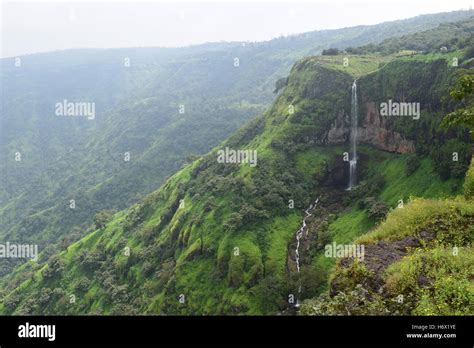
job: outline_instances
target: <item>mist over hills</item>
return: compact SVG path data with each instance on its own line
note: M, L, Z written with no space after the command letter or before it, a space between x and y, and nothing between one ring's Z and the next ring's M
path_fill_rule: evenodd
M455 84L458 71L472 72L472 11L459 11L367 26L314 32L258 43L219 43L172 49L152 48L65 51L21 57L20 67L11 59L2 59L1 137L0 240L39 244L40 258L22 265L10 260L1 263L2 312L6 314L139 314L274 314L295 309L287 297L291 294L300 301L324 294L329 288L345 290L354 284L326 283L336 260L325 258L321 248L328 242L348 243L372 230L399 201L409 201L411 196L449 199L462 193L464 177L471 158L471 145L467 129L439 130L443 115L458 105L444 97ZM347 167L342 157L350 138L351 84L358 78L360 156L358 189L347 193ZM407 119L383 119L374 106L387 99L418 101L421 105L420 123ZM216 151L224 147L259 151L256 168L217 163ZM472 229L460 216L458 226L434 233L447 246L471 247ZM95 118L57 116L54 106L62 101L95 103ZM302 271L296 270L295 234L301 222L301 212L317 199L321 208L310 217L300 256ZM408 314L429 312L436 304L415 301L402 310ZM318 56L324 49L358 47L358 54ZM472 219L472 202L456 202L461 217ZM462 273L459 280L470 294L472 284L464 280L470 275ZM417 40L425 44L423 55L410 45ZM453 151L461 155L454 168L448 158ZM463 236L459 241L445 238L455 232ZM407 162L416 162L409 175L405 175ZM74 305L66 303L71 293L78 297ZM381 298L376 309L383 312L387 306ZM303 311L319 314L310 303ZM279 93L274 93L276 80L281 84ZM447 274L435 274L434 282ZM450 66L454 57L460 67ZM440 52L440 45L446 45L446 52Z

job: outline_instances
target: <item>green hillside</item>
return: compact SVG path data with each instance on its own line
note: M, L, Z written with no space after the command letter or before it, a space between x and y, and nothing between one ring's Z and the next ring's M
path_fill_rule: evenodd
M241 126L263 112L272 102L275 81L286 76L294 63L303 57L319 54L323 49L376 44L390 37L397 37L437 27L441 23L460 21L472 16L472 11L459 11L418 17L368 26L310 32L258 43L237 42L209 44L180 48L86 49L62 51L21 57L21 65L17 67L14 57L0 60L0 79L2 83L0 103L0 240L36 244L43 250L41 262L88 234L95 214L103 210L120 211L138 202L163 184L166 178L222 142ZM95 119L57 117L54 112L54 104L65 99L75 102L94 102L96 107ZM361 74L378 67L379 59L353 57L358 63L349 65L349 69ZM9 259L0 263L0 276L7 274L17 265L17 261ZM74 209L70 208L71 200L76 204ZM380 62L385 64L385 58L380 56ZM18 152L22 161L15 160ZM240 60L236 67L235 58Z
M349 66L344 66L340 55L304 58L295 64L271 107L205 155L184 166L158 189L136 204L115 214L106 222L97 220L87 235L48 259L41 256L39 262L30 261L2 279L2 302L0 310L4 314L250 314L294 313L296 303L331 291L327 280L332 270L369 277L364 269L334 269L336 259L324 257L325 245L332 243L351 243L355 240L373 243L380 237L390 235L404 236L411 223L418 222L417 210L430 219L436 214L442 219L455 213L457 226L439 229L440 248L413 254L416 260L423 259L425 252L434 252L432 271L437 280L453 270L436 270L436 265L450 259L443 249L453 244L468 248L469 240L468 220L473 212L472 202L450 198L461 193L463 180L471 157L469 133L465 128L441 129L439 125L446 111L456 106L450 101L442 99L461 73L470 73L468 48L458 49L460 66L453 70L447 58L408 59L374 54L349 57ZM357 77L359 112L360 140L358 164L358 186L347 192L348 165L343 152L349 152L347 123L351 113L351 86ZM415 122L412 118L378 121L372 117L372 106L386 99L418 101L421 105L421 118ZM409 287L412 269L402 263L393 265L390 283L396 293L411 294L417 290ZM254 163L220 163L218 150L227 149L256 151L258 161ZM307 221L308 232L301 241L298 273L295 255L295 233L301 226L304 212L317 198L318 202ZM445 313L422 295L422 302L413 313L423 314ZM464 257L453 261L453 267L472 266L472 258ZM471 286L464 271L456 275L467 289ZM439 203L424 203L427 198L452 199ZM313 314L310 303L302 305L302 313ZM460 159L454 164L450 156L455 150ZM378 133L371 134L367 129L377 129ZM396 208L405 203L403 210Z
M474 234L474 206L473 201L458 197L454 199L437 200L415 199L401 209L394 210L382 224L372 232L354 240L355 244L364 245L367 258L361 261L344 259L340 261L330 275L330 291L323 293L317 298L305 301L301 307L300 314L307 315L472 315L474 298L474 264L472 243Z

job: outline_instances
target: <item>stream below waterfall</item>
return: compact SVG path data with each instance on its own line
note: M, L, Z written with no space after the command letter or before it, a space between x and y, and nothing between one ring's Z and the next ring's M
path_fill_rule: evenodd
M310 211L314 210L316 206L319 201L318 197L305 211L305 215L302 221L302 225L300 229L297 230L296 235L296 240L297 244L295 250L295 260L298 274L299 272L300 274L300 256L299 251L301 238L302 238L304 234L306 238L308 235L308 227L306 221L311 215ZM298 289L298 293L301 293L301 284ZM295 306L295 307L299 307L299 303L297 298L297 302Z
M307 238L308 234L308 228L306 222L307 218L313 215L309 212L315 208L319 200L319 198L317 198L305 211L305 215L303 219L301 228L296 232L296 239L297 243L295 253L295 260L297 268L297 271L299 274L300 270L299 253L300 241L303 236L304 233Z

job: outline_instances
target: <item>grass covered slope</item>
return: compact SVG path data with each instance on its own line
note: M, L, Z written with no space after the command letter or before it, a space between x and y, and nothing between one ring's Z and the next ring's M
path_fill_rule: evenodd
M303 130L303 125L297 127L289 121L288 100L293 98L296 110L305 100L299 97L316 78L332 82L316 94L335 115L341 101L348 97L342 93L329 94L332 90L341 91L350 83L350 77L342 73L312 66L291 77L287 88L270 111L230 138L222 147L241 149L247 148L258 151L258 166L254 168L247 165L219 164L215 152L196 161L170 178L164 186L141 203L116 215L106 228L97 230L71 246L40 269L31 264L18 271L22 285L7 298L3 308L7 313L21 303L15 312L43 310L52 313L65 311L62 305L48 299L32 307L24 305L27 301L57 288L68 294L77 294L77 306L67 307L74 313L92 313L97 310L108 313L136 311L154 313L263 313L275 309L274 298L267 299L261 292L272 290L272 281L280 282L285 275L286 247L300 221L299 208L303 208L312 198L306 192L313 184L304 180L303 173L294 168L292 157L271 143L280 139L288 139L292 132ZM261 286L266 271L270 276L268 290ZM290 198L295 201L296 209L287 209ZM185 306L177 300L180 294L185 296ZM81 284L88 284L87 291L81 292ZM261 294L249 297L249 291ZM136 302L131 307L130 298ZM327 98L334 98L332 104Z
M300 315L374 315L387 314L410 315L472 315L474 299L474 250L472 245L474 236L474 205L472 200L467 200L459 196L454 199L437 200L415 199L402 208L394 210L382 224L372 232L357 239L353 243L366 246L364 260L354 260L342 259L331 274L330 283L330 292L315 299L306 301L301 308Z
M87 233L95 213L107 209L122 210L155 190L172 174L191 161L188 157L204 154L266 108L273 99L273 85L278 78L285 76L297 60L330 47L343 48L350 44L360 45L380 42L387 38L433 28L441 23L457 21L470 17L472 10L429 15L368 26L310 32L257 43L214 43L182 48L81 49L21 56L21 66L16 66L16 57L0 59L0 78L2 85L0 104L0 172L0 240L37 244L47 257L60 251L63 245L76 241ZM95 119L56 117L54 106L65 99L72 102L94 102L96 107ZM11 272L17 262L4 260L0 265L0 277ZM68 209L71 198L76 201L76 209ZM21 161L14 160L17 152L21 153ZM239 67L234 66L234 58L239 58ZM130 161L124 161L125 153L130 154Z
M394 154L367 146L361 147L359 168L360 182L357 190L346 192L348 164L342 160L347 144L329 144L327 135L337 117L349 115L351 107L350 90L354 78L371 72L379 59L374 56L375 64L365 64L365 56L348 71L333 67L339 58L304 59L295 64L282 92L268 111L237 132L207 155L194 161L169 178L163 186L138 203L116 214L106 223L97 222L90 234L48 259L25 264L3 279L0 310L3 314L96 314L272 314L292 308L289 298L302 289L299 299L315 297L323 290L333 261L321 257L324 245L331 242L348 243L374 227L386 211L395 207L400 199L407 201L411 194L424 197L445 197L459 192L462 180L455 176L443 181L434 167L435 161L426 155L404 182L398 180L407 170L409 154ZM300 226L304 210L319 196L320 204L309 221L309 232L301 254L302 273L295 272L294 243L295 232ZM231 149L257 151L258 165L219 163L217 151L226 147ZM403 79L414 71L410 69L398 69L398 63L390 62L374 75L381 76L395 76L389 69L396 69L404 74L393 78ZM435 72L444 73L434 62L424 62ZM396 129L408 137L410 128L402 124ZM426 118L437 119L438 113L426 111ZM444 135L448 139L458 139L458 132ZM394 83L393 94L406 86Z

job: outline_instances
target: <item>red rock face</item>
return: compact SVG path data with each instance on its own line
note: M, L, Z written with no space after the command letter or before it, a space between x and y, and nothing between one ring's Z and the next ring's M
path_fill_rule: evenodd
M365 104L367 112L361 125L358 129L358 143L371 145L381 150L396 153L411 153L415 151L415 147L413 141L407 139L399 133L388 129L386 125L386 121L379 113L374 102L370 102ZM331 128L327 134L327 142L330 144L342 144L348 142L350 131L348 116L341 112L337 117Z

